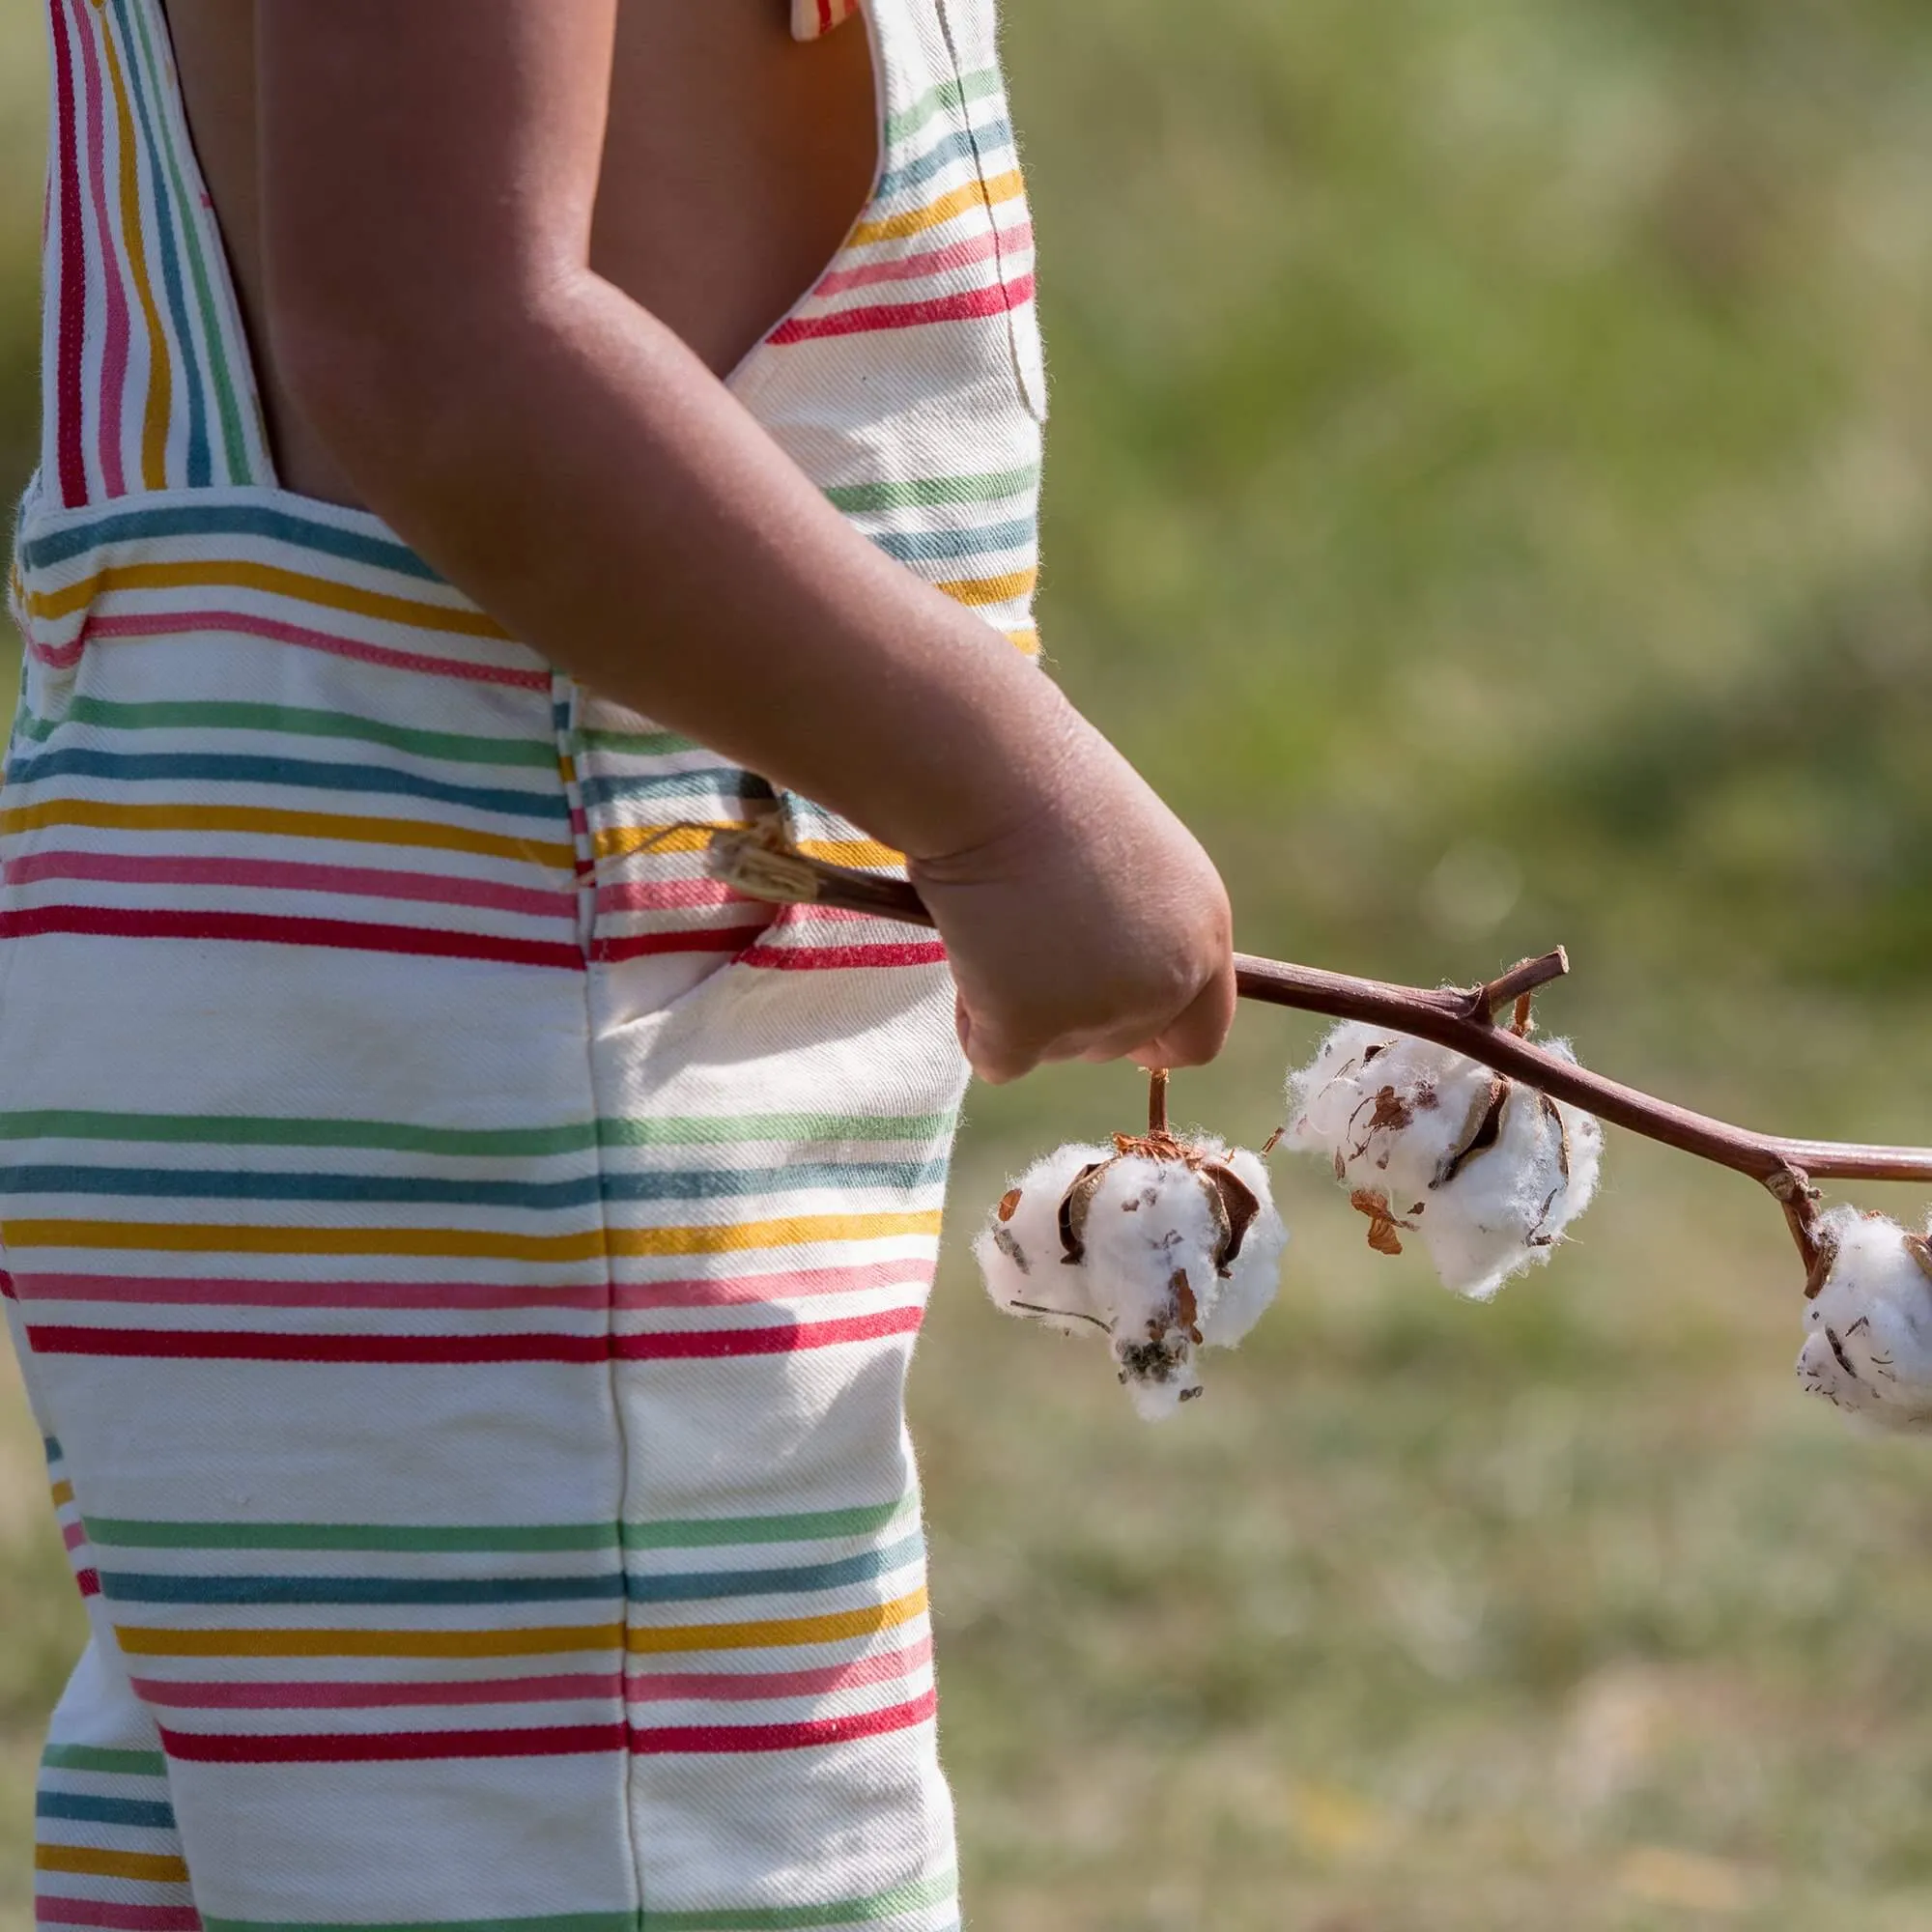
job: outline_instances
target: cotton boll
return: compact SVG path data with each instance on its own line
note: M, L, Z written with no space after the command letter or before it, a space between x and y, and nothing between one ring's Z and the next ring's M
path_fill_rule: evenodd
M1279 1287L1281 1259L1288 1242L1288 1232L1273 1203L1266 1168L1261 1158L1249 1150L1236 1149L1217 1155L1253 1195L1260 1206L1236 1253L1225 1264L1225 1276L1201 1324L1207 1347L1233 1348L1250 1332L1275 1299Z
M1602 1131L1596 1119L1524 1086L1491 1076L1485 1115L1462 1154L1440 1171L1418 1221L1423 1240L1445 1286L1472 1299L1490 1300L1509 1278L1548 1260L1567 1226L1588 1206L1601 1167ZM1573 1058L1565 1042L1554 1042L1548 1050L1564 1058Z
M1932 1244L1887 1218L1840 1206L1820 1216L1813 1236L1831 1261L1824 1284L1805 1309L1806 1338L1795 1367L1803 1388L1880 1427L1912 1434L1932 1430Z
M1330 1032L1311 1066L1290 1075L1290 1121L1284 1139L1292 1149L1327 1156L1338 1179L1360 1194L1381 1196L1396 1227L1411 1218L1438 1172L1456 1151L1488 1094L1490 1073L1471 1061L1431 1043L1347 1022Z
M1324 1156L1370 1223L1370 1244L1382 1253L1401 1253L1404 1234L1419 1235L1446 1286L1474 1299L1489 1299L1508 1278L1542 1261L1593 1195L1601 1163L1602 1128L1592 1117L1543 1095L1448 1049L1351 1023L1333 1029L1311 1065L1290 1077L1291 1117L1284 1137L1292 1148ZM1549 1051L1574 1061L1566 1043L1554 1042Z
M1112 1325L1114 1357L1136 1406L1147 1419L1163 1418L1202 1388L1193 1361L1203 1317L1221 1287L1213 1260L1224 1231L1215 1214L1210 1180L1182 1162L1123 1154L1100 1175L1075 1222L1094 1304Z
M1061 1204L1083 1172L1114 1159L1113 1149L1070 1144L1036 1161L1006 1192L973 1245L987 1293L1002 1310L1069 1334L1092 1333L1108 1320L1093 1304L1084 1269L1065 1263L1060 1225Z

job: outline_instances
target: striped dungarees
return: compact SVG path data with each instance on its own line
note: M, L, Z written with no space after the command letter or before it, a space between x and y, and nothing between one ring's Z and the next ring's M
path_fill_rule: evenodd
M53 73L42 466L20 510L12 593L28 654L0 806L0 1276L94 1634L53 1721L40 1796L40 1922L123 1928L489 1927L500 1932L956 1926L952 1823L939 1765L920 1509L901 1390L930 1278L961 1073L939 950L901 925L733 901L668 821L742 822L776 803L764 782L586 691L503 633L376 520L277 487L223 249L189 142L159 0L47 0ZM882 174L835 262L731 378L735 393L831 499L889 554L1028 644L1042 396L1028 221L985 0L795 0L800 34L862 12L881 79ZM893 857L806 800L776 800L805 848L873 867Z

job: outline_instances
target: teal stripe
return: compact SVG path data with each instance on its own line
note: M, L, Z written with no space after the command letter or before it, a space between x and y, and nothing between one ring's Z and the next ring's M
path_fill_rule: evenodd
M529 1128L458 1129L372 1121L150 1114L67 1109L0 1112L0 1141L48 1139L351 1149L504 1158L565 1154L604 1148L725 1145L770 1141L856 1143L927 1140L950 1129L952 1113L904 1116L778 1114L767 1116L671 1117L661 1120L606 1120Z
M830 487L824 494L833 506L846 513L976 503L1012 496L1036 486L1040 474L1037 463L1001 471L895 482L884 482Z
M198 501L191 497L128 509L113 509L44 531L17 546L21 563L29 571L50 568L111 544L175 537L242 535L285 543L313 554L368 565L431 582L442 582L431 566L408 547L391 538L369 534L287 507L287 503Z
M868 1924L949 1901L956 1889L956 1875L949 1872L931 1879L914 1881L868 1896L814 1905L758 1908L740 1907L691 1911L644 1911L639 1919L640 1932L796 1932L796 1928L823 1928Z
M931 87L905 107L886 116L885 130L889 143L898 144L913 136L938 115L950 109L959 109L971 101L1000 93L1003 80L998 68L987 68Z
M213 383L226 460L233 483L249 484L256 480L245 439L232 376L228 364L225 321L214 299L200 241L197 211L180 170L176 144L171 138L163 143L175 207L180 213L179 228L185 242ZM133 10L145 66L152 80L158 69L141 9ZM165 91L156 85L156 99L161 99Z
M503 766L554 768L557 760L554 743L548 739L497 738L406 726L347 713L312 708L235 701L166 700L132 703L79 696L71 702L61 720L46 720L27 713L18 721L23 734L43 742L64 724L79 724L119 730L199 729L267 732L375 743L393 749L454 761Z
M48 1744L42 1753L42 1764L48 1769L156 1777L165 1776L165 1763L162 1753L83 1746Z

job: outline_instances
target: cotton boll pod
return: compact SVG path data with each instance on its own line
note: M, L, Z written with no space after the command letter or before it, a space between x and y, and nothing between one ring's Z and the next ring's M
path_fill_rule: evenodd
M1601 1167L1602 1130L1595 1118L1494 1074L1488 1083L1481 1117L1432 1184L1419 1223L1422 1238L1444 1285L1471 1299L1488 1300L1513 1276L1548 1259L1564 1231L1590 1202ZM1568 1046L1558 1041L1549 1050L1570 1059Z
M1447 1048L1348 1022L1330 1032L1311 1065L1289 1076L1290 1120L1283 1136L1290 1148L1326 1157L1358 1211L1370 1218L1369 1245L1389 1255L1402 1253L1404 1233L1419 1233L1445 1285L1472 1298L1487 1299L1511 1276L1543 1260L1594 1192L1601 1162L1602 1129L1594 1118L1537 1094ZM1550 1051L1574 1060L1566 1043L1555 1042Z
M1841 1206L1821 1215L1811 1230L1824 1278L1805 1309L1807 1335L1795 1368L1802 1387L1880 1427L1906 1433L1932 1432L1932 1242L1887 1218Z
M1106 1332L1119 1378L1145 1418L1160 1419L1202 1393L1195 1353L1203 1345L1232 1346L1247 1333L1273 1297L1286 1233L1272 1203L1265 1171L1257 1155L1208 1140L1185 1141L1166 1130L1161 1076L1156 1076L1154 1122L1146 1136L1117 1136L1112 1150L1069 1146L1037 1163L1006 1194L974 1246L991 1298L1004 1309L1070 1333Z
M1114 1149L1069 1144L1037 1161L1007 1190L973 1245L989 1297L1004 1311L1069 1334L1104 1329L1108 1321L1093 1306L1085 1271L1065 1264L1061 1229L1062 1207L1080 1176L1115 1159Z
M1279 1289L1281 1260L1289 1239L1288 1231L1273 1203L1266 1168L1259 1155L1246 1149L1219 1150L1216 1156L1256 1199L1258 1208L1235 1253L1223 1263L1218 1290L1200 1323L1208 1347L1233 1348L1245 1338L1275 1299Z

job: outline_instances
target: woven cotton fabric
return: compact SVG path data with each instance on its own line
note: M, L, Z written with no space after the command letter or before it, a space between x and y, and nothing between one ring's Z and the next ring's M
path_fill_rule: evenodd
M855 828L584 689L502 632L379 522L277 485L217 228L195 163L158 0L53 0L43 462L18 517L11 601L29 648L0 807L0 1277L94 1639L54 1719L40 1794L39 1922L144 1930L381 1926L740 1932L808 1926L942 1932L957 1924L951 1806L940 1772L920 1504L901 1395L935 1255L961 1077L940 949L894 923L739 901L707 877L687 820L734 825L778 810L805 849L874 868L895 861ZM882 164L873 198L833 264L731 379L748 409L873 542L1030 648L1042 391L1028 221L987 12L979 0L882 0L865 11L882 84Z

